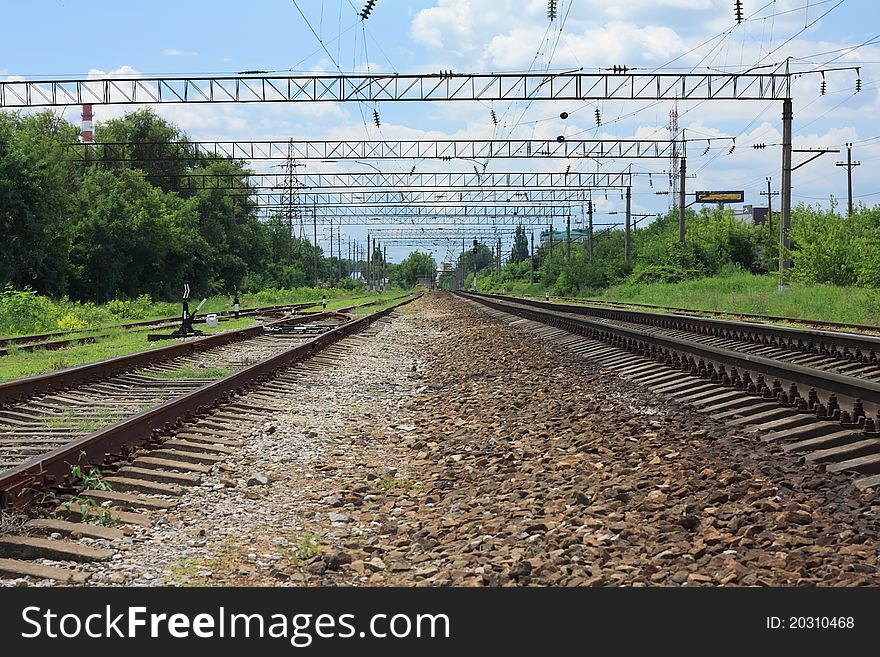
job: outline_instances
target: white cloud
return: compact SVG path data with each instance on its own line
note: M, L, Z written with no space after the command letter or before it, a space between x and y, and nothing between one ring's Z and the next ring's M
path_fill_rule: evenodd
M196 56L199 54L194 51L187 51L175 48L167 48L161 51L161 55L169 57L191 57Z

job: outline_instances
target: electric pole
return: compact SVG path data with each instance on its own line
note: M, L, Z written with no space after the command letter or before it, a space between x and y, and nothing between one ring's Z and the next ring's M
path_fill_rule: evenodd
M682 157L680 164L679 197L679 243L684 246L685 240L685 225L686 203L686 157Z
M372 279L371 278L371 257L372 253L371 248L371 239L369 233L367 235L367 244L366 267L366 274L367 290L369 291L371 288Z
M534 229L531 232L531 245L530 268L530 285L534 283Z
M625 251L624 249L625 262L630 262L631 244L631 186L627 186L626 191L626 208L625 231Z
M782 164L781 205L779 251L779 278L778 289L781 291L786 289L786 275L791 263L787 256L790 245L789 236L791 205L792 146L793 103L789 97L783 100L783 111L782 115L783 125Z
M588 250L590 261L592 261L593 257L593 207L592 202L590 199L588 202Z
M570 263L570 214L566 219L566 249L565 253L566 263Z
M860 166L860 162L852 162L852 143L847 143L847 161L835 163L837 167L846 167L847 171L848 203L848 217L852 219L853 213L853 202L852 179L852 171L854 167Z
M761 195L767 196L768 204L767 222L768 226L768 233L771 238L773 234L772 221L772 196L778 196L779 192L771 192L771 177L766 177L767 187L767 192L761 192Z
M314 261L315 283L316 287L318 285L319 267L319 256L317 236L317 217L316 208L313 206L313 226L314 248Z

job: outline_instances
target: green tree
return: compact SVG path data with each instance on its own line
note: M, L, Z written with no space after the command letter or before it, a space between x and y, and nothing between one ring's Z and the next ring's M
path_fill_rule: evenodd
M110 172L93 169L86 174L74 199L74 212L78 219L74 227L71 261L73 268L70 292L74 298L104 301L119 297L133 298L145 293L167 299L178 296L183 282L189 282L196 294L210 293L210 281L207 270L198 263L198 255L208 248L199 231L196 201L182 199L152 186L135 173L130 171Z
M78 130L49 111L23 117L0 113L0 243L0 283L20 288L30 286L41 292L58 295L66 291L68 269L67 258L70 237L68 208L76 180L69 163L64 144L76 138Z
M516 263L523 261L529 257L529 246L524 227L522 225L518 225L515 230L514 241L511 252L510 261Z
M160 117L149 107L128 114L123 117L96 124L95 129L96 144L94 155L103 168L114 170L130 168L142 171L150 183L167 191L177 191L182 187L182 178L198 161L195 148L189 144L189 139L181 129Z
M417 251L413 251L401 262L397 272L400 281L404 287L411 287L417 283L419 279L426 278L432 278L436 269L436 262L430 254Z

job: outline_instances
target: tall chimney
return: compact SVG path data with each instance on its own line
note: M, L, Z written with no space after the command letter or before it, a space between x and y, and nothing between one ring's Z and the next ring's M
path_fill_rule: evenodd
M83 104L82 109L82 118L81 139L82 143L93 143L93 108L92 104Z

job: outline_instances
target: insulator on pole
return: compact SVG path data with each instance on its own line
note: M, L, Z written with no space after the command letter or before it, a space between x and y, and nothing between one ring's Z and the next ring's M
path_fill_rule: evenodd
M548 0L548 17L550 21L555 20L557 16L557 0Z
M364 8L359 14L362 20L366 20L369 16L373 9L377 1L378 0L367 0Z
M742 0L735 0L734 5L734 11L735 17L737 24L741 24L744 20L743 11L743 7Z
M381 124L379 114L377 110L373 110L373 116L374 122L377 128L379 128Z

